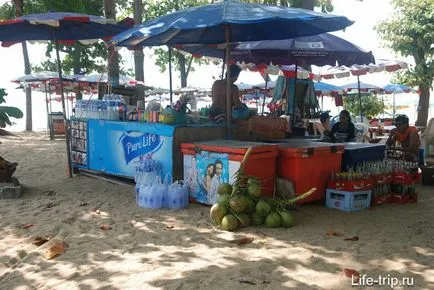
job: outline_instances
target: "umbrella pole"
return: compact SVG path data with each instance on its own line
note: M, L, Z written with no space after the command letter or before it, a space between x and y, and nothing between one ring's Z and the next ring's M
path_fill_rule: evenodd
M68 121L66 117L65 102L64 94L63 81L62 71L59 52L59 45L57 39L57 32L55 32L55 36L54 38L56 49L57 64L58 68L59 77L60 85L61 99L63 112L65 131L66 144L67 156L67 161L68 167L67 173L68 177L72 178L72 171L71 154L69 144L70 146L69 134L69 130Z
M294 88L293 92L294 94L293 98L292 111L292 122L294 128L296 124L295 111L296 113L296 90L297 84L298 68L297 59L295 62L295 71L294 84Z
M46 104L47 120L47 133L49 130L49 112L48 97L47 85L45 81L44 83L45 91Z
M170 100L170 104L172 104L173 100L173 96L172 79L172 50L170 46L168 46L169 62L169 82Z
M321 110L324 111L324 104L323 103L324 99L324 95L322 93L321 95Z
M221 79L224 79L224 73L226 58L226 49L224 52L224 58L222 66Z
M395 118L395 112L396 114L395 107L395 93L393 93L393 107L392 118Z
M264 111L266 98L268 87L268 73L266 76L266 81L265 83L264 94L262 108L262 114L264 114Z
M360 81L359 76L357 76L358 88L359 105L360 111L361 121L363 124L363 120L362 105L362 101L361 94Z
M382 98L383 108L383 120L385 117L385 113L384 98L384 94L382 94Z
M231 75L229 67L230 49L230 38L231 30L230 32L230 28L229 24L226 28L226 70L227 92L227 109L226 107L227 113L227 134L229 141L231 138L231 132L232 102L233 102L232 97L232 92Z

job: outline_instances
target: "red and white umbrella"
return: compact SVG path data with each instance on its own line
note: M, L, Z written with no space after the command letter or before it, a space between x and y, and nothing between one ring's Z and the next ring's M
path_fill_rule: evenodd
M365 75L369 73L384 72L393 72L398 70L407 68L408 67L407 63L401 61L380 59L376 61L376 64L362 65L354 65L349 67L345 66L336 67L332 67L328 69L323 73L319 74L321 78L328 79L348 77L352 75L357 76Z

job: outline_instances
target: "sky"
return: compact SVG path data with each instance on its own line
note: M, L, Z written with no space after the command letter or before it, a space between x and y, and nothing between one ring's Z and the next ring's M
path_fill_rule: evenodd
M396 54L388 48L382 47L382 43L374 28L377 23L392 16L393 8L388 0L365 0L361 1L351 0L333 0L334 9L333 14L345 16L356 22L342 31L332 33L351 42L368 51L372 51L376 58L404 60L411 64L413 59L405 59ZM16 106L25 111L25 94L20 90L16 90L11 80L23 75L24 70L21 46L15 45L9 48L0 48L0 87L8 90L7 104ZM145 49L145 84L157 87L169 87L169 79L167 71L163 74L153 63L152 50ZM213 82L221 73L221 68L216 66L198 67L188 78L189 85L205 88L210 88ZM45 128L46 123L44 97L41 93L33 93L34 130ZM361 81L375 85L382 86L389 83L391 75L386 73L378 73L361 77ZM31 64L38 64L44 57L45 47L39 43L28 47ZM256 73L243 71L240 75L238 82L257 84L263 82L262 77ZM126 61L128 66L133 67L133 53L122 48L119 52ZM355 76L336 80L328 80L327 82L337 85L356 82ZM11 129L20 131L24 129L24 119L16 120L17 124ZM173 84L175 88L180 86L179 76L175 71ZM60 103L54 102L53 111L61 110ZM8 1L0 0L0 6Z

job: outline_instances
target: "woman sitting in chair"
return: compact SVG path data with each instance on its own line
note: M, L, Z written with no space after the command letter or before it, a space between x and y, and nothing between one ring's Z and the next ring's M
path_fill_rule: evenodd
M392 130L386 144L394 150L403 152L403 158L407 161L418 161L419 157L419 151L421 142L418 133L417 128L413 126L409 126L409 118L405 115L400 115L395 118L394 124L396 128ZM400 148L396 148L395 143L400 144Z

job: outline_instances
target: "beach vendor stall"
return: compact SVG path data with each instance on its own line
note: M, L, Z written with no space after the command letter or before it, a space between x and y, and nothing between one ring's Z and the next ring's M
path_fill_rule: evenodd
M130 178L135 176L136 168L140 163L144 164L149 159L161 173L162 179L168 173L175 179L182 179L183 175L182 160L182 155L179 149L181 143L225 138L226 134L225 125L211 123L207 120L188 124L186 113L186 99L181 97L175 106L168 106L163 110L158 103L152 103L146 109L142 107L143 102L139 102L137 107L127 106L121 96L109 94L101 100L84 100L78 103L76 110L76 117L71 121L72 149L73 168Z

